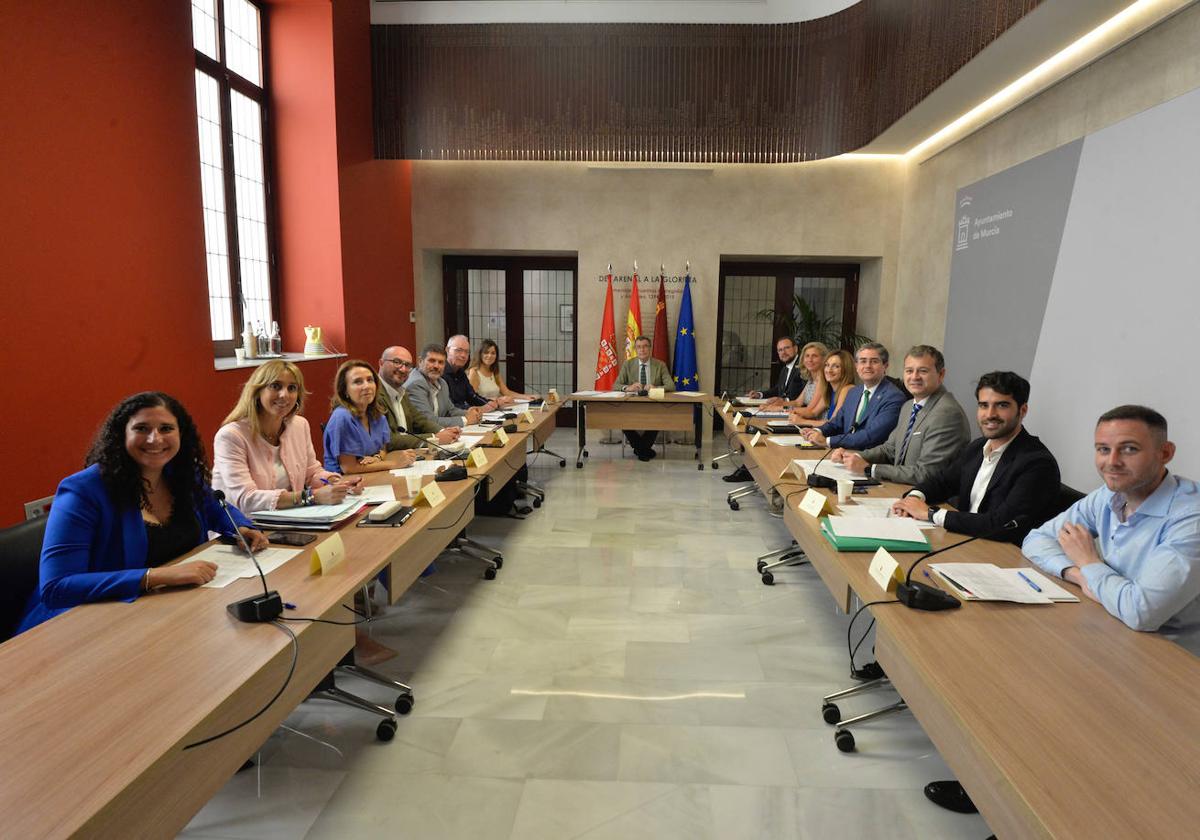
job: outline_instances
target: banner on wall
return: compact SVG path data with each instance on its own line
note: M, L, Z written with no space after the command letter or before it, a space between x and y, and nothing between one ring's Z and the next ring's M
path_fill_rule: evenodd
M670 360L668 326L666 311L666 298L664 276L660 271L660 281L655 310L655 323L653 336L652 357L661 360L670 370Z
M633 359L636 355L635 346L635 340L641 333L641 320L640 303L637 284L638 278L635 262L629 305L625 327L625 360Z
M595 391L611 391L618 374L618 361L616 347L615 322L613 312L613 296L611 266L610 270L601 328L598 355L596 367Z
M698 390L699 381L692 302L690 287L690 272L685 278L685 283L680 306L675 344L675 362L673 370L673 378L677 390Z

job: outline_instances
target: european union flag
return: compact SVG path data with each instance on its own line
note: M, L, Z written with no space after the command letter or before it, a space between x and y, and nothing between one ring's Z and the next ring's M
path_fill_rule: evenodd
M677 390L698 390L699 380L694 329L694 321L690 287L690 275L687 274L678 317L674 356L673 379Z

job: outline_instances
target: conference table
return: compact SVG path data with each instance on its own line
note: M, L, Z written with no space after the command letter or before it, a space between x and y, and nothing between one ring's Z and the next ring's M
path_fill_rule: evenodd
M849 608L853 596L864 602L889 601L869 608L876 621L876 659L999 838L1194 837L1200 829L1200 659L1158 634L1131 631L1092 600L1046 606L969 602L960 609L932 613L909 610L880 588L867 571L872 554L837 552L820 533L819 520L797 509L806 487L797 480L775 478L794 457L813 461L826 453L767 444L745 448L744 457L761 489L783 494L785 524L840 607ZM1004 567L1029 566L1015 545L979 540L941 555L946 562L989 562ZM925 532L935 550L965 540L940 528ZM888 483L869 489L869 496L898 497L907 486ZM897 553L895 557L905 571L921 554ZM733 416L718 409L730 433Z
M225 610L228 603L262 592L260 579L241 579L224 588L165 591L126 602L93 603L72 609L0 645L0 837L173 837L355 645L354 626L300 620L354 621L353 595L382 571L387 573L393 603L473 518L475 487L519 454L555 421L553 409L524 423L486 468L468 470L475 480L439 483L446 499L435 507L420 506L403 527L358 527L356 520L336 530L345 545L345 560L325 574L310 573L312 552L328 535L268 575L268 585L296 608L283 612L298 648L295 671L281 695L254 721L221 739L189 750L186 745L216 734L256 714L284 684L293 659L291 638L276 625L239 623ZM368 484L392 483L399 501L408 499L404 480L383 472L369 475Z
M578 448L575 466L580 469L588 456L586 436L589 426L594 430L624 430L692 431L695 438L695 458L700 459L703 440L703 428L705 409L713 403L711 397L703 394L668 392L661 398L631 395L613 396L614 392L576 392L566 398L575 402ZM697 469L704 469L701 463Z

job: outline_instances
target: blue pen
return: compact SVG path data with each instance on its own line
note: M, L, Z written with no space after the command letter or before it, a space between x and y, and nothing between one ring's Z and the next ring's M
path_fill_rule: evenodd
M1022 572L1018 569L1018 575L1031 587L1037 592L1040 593L1044 590Z

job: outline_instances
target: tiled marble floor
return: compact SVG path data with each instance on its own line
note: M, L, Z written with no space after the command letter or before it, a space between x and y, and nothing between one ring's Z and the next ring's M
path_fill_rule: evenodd
M414 685L417 704L389 745L374 741L375 718L327 703L306 702L263 747L257 768L232 778L181 835L188 838L484 838L488 840L806 838L984 838L989 832L980 817L949 814L924 801L921 786L951 774L910 715L897 715L857 729L858 754L840 754L818 712L822 694L847 685L846 623L811 569L785 570L774 588L763 586L753 568L754 556L787 543L786 530L757 497L733 513L724 502L723 470L698 472L687 448L673 445L666 460L620 459L620 447L596 443L583 471L544 456L532 463L532 477L550 491L545 505L526 521L477 519L470 534L503 549L506 562L496 581L482 581L479 565L448 556L373 628L373 636L401 653L380 669ZM895 695L879 694L843 703L844 714L880 705ZM388 691L347 680L346 688L389 704ZM567 456L574 451L569 434L559 430L550 445Z

